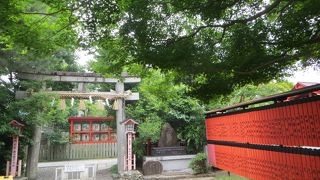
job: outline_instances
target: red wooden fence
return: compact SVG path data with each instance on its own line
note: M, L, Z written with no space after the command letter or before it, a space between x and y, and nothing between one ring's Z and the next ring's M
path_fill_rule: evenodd
M208 146L209 156L209 160L212 165L221 169L227 170L251 179L267 179L271 180L276 179L283 179L290 180L295 179L299 180L304 179L319 179L320 175L320 157L318 156L280 152L268 150L254 149L219 145L209 144Z
M207 140L219 140L239 142L243 143L262 144L272 144L292 146L316 146L320 147L320 101L314 101L312 102L308 102L279 107L270 108L262 110L239 113L239 114L226 115L209 118L208 117L206 123L207 131Z
M218 111L212 111L207 113L206 123L208 147L209 162L214 166L221 169L227 170L251 179L316 179L320 178L320 96L308 98L287 102L283 102L261 107L249 109L243 109L239 111L227 112L229 110L238 106ZM279 102L276 96L272 96L272 101ZM265 97L266 101L271 100ZM320 89L320 85L316 86Z

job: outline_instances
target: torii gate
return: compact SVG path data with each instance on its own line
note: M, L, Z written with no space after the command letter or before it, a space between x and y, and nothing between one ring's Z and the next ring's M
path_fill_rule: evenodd
M118 108L116 109L117 139L118 154L117 157L118 171L123 173L124 169L124 154L126 154L126 140L125 127L121 122L125 120L125 100L139 100L139 93L133 93L124 90L124 83L138 83L142 80L138 77L131 77L124 73L121 74L122 79L114 78L105 78L99 74L91 73L65 72L52 72L48 73L38 72L17 72L16 76L18 79L31 80L43 81L48 80L58 82L71 82L78 83L78 92L58 91L50 91L60 95L60 97L68 97L87 98L92 97L108 99L118 99ZM85 83L104 83L115 84L115 92L95 92L91 93L85 92ZM27 96L27 92L23 91L16 91L16 98L21 98Z

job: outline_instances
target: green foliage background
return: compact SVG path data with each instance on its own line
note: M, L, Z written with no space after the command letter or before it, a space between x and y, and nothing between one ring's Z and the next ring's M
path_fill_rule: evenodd
M256 85L249 84L241 87L239 87L233 91L233 92L226 96L216 96L218 97L212 99L207 107L209 109L214 109L231 105L256 99L284 92L289 91L293 88L294 84L286 81L282 81L278 82L274 81L269 83ZM266 105L264 104L259 104L262 105Z

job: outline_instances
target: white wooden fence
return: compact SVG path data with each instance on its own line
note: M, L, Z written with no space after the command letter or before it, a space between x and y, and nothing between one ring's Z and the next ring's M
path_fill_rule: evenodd
M52 161L67 160L86 159L107 158L112 157L116 157L117 155L117 143L106 143L102 144L76 144L54 145L41 145L39 157L39 161Z

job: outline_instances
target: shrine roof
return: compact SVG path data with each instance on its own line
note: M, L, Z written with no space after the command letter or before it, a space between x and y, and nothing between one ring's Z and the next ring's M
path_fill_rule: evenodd
M123 121L119 124L126 124L130 122L134 123L135 124L140 124L138 123L132 119L127 119Z
M70 122L71 120L74 121L91 120L98 121L108 120L112 120L115 118L111 117L69 117L68 119Z
M24 127L25 125L21 123L16 120L13 120L9 122L10 125L16 127Z

